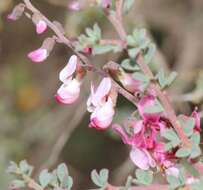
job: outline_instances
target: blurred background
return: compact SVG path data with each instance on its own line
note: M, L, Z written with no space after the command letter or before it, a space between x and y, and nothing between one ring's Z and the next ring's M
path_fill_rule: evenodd
M45 37L52 35L51 30L39 36L35 32L33 23L25 17L15 22L11 22L6 19L7 15L20 0L0 0L0 7L0 106L0 189L7 189L10 178L5 171L10 160L17 161L25 159L31 164L35 166L35 175L43 168L53 169L58 163L63 162L67 163L71 174L74 178L74 189L86 189L93 186L90 181L90 173L92 169L110 168L112 183L120 184L125 180L127 175L133 171L134 167L128 158L128 149L111 131L101 132L88 128L89 115L86 111L86 102L89 92L90 80L99 81L99 77L91 74L86 77L79 101L75 105L66 106L56 103L54 96L60 84L58 77L59 72L65 65L72 52L61 44L57 45L52 53L46 61L40 64L34 64L27 59L27 53L39 47ZM200 112L203 108L203 0L136 0L133 10L124 18L126 30L130 33L134 27L146 27L157 46L158 50L153 61L153 68L156 72L161 66L168 72L173 70L179 73L177 80L169 90L175 108L178 113L190 114L194 107L198 105ZM116 34L100 10L91 7L79 12L74 12L68 9L68 4L72 1L64 0L32 0L33 4L39 8L49 19L59 21L64 25L67 36L76 37L83 32L86 26L91 26L96 22L100 24L106 38L117 38ZM118 106L115 121L122 122L123 118L133 112L134 107L123 98L119 97ZM110 60L121 62L125 55L111 53L104 56L97 56L91 59L95 65L101 66Z

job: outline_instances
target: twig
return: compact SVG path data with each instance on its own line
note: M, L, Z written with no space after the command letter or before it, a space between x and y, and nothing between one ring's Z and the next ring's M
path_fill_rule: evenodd
M154 76L152 72L148 66L148 65L144 63L143 57L140 54L137 58L137 63L140 67L144 74L149 77L152 81L151 83L151 87L156 93L160 100L163 105L164 108L171 123L176 131L182 142L186 147L190 147L190 143L189 140L185 134L183 130L178 122L174 109L173 109L169 100L165 92L162 92L161 88L160 87L156 81L153 81L154 77Z
M173 109L169 100L167 96L162 91L160 87L157 83L152 82L151 84L152 90L153 88L156 92L160 100L163 105L166 112L170 121L175 129L178 135L183 143L184 146L189 147L191 146L189 140L185 134L183 130L178 122L174 109ZM120 19L118 18L117 17L117 13L116 16L112 15L107 15L107 17L113 25L118 33L121 39L121 40L126 41L126 34L123 26ZM148 65L144 63L144 60L142 55L140 54L137 58L137 62L144 74L153 80L154 78L154 76ZM116 8L119 9L121 8L117 5ZM116 10L116 12L119 12L119 10Z
M22 177L25 181L27 184L29 188L36 190L44 190L43 187L41 187L38 183L28 176L26 175L22 175Z
M97 73L101 76L109 76L102 70L97 68L91 63L87 57L80 53L74 50L74 47L71 41L62 33L58 27L54 24L46 17L37 9L34 7L30 1L31 0L23 0L27 8L28 9L32 12L35 13L40 14L42 17L46 22L50 29L56 34L60 41L62 43L68 46L80 59L89 69L89 70ZM132 100L131 94L129 92L122 88L114 81L113 83L116 87L119 93L129 100L131 102L134 104L136 103L133 101ZM125 36L127 35L125 34L121 34Z

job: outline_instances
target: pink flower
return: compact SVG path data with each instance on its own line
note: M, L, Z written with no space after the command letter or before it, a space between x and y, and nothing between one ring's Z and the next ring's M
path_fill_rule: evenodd
M195 125L194 130L198 131L199 133L201 131L201 127L200 118L200 114L195 110L193 111L191 116L195 119Z
M7 17L8 20L16 21L17 20L23 15L25 8L25 7L24 3L18 3L20 4L16 5L12 11Z
M47 59L48 55L48 51L45 49L40 48L38 49L33 51L28 54L28 58L32 60L34 62L41 62Z
M102 0L102 7L105 8L110 8L111 4L112 4L112 0Z
M80 11L81 9L81 5L79 1L73 0L75 1L70 2L70 4L68 6L69 9L73 11Z
M80 93L80 84L76 79L72 79L74 80L70 80L67 84L62 84L60 88L58 89L57 94L55 97L57 101L58 101L64 104L71 104L75 102L78 98Z
M111 79L109 78L104 78L101 82L96 91L94 91L94 87L95 86L91 85L91 94L87 102L87 110L92 113L90 119L90 127L93 127L97 129L104 129L108 128L111 123L113 119L113 116L115 112L114 109L114 105L112 100L110 96L111 86Z
M60 88L59 88L55 97L59 102L66 104L71 104L75 102L78 98L80 93L80 88L81 82L77 79L73 77L75 73L77 74L78 61L78 60L77 56L73 55L72 55L69 60L67 65L62 69L59 75L59 78L63 83Z
M47 27L47 23L43 20L39 20L36 24L36 30L37 34L41 34L46 31Z
M159 120L162 113L163 112L148 113L147 110L149 108L156 105L156 98L152 96L145 96L139 101L138 106L138 110L140 114L145 121L157 122Z

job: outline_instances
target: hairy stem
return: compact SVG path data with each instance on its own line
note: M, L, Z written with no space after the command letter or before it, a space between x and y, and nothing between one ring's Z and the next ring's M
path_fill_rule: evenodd
M171 123L176 131L184 146L189 147L191 146L191 144L188 138L185 134L183 130L178 122L175 112L168 98L165 93L164 91L163 93L160 87L156 82L154 83L153 78L154 80L154 76L148 65L144 63L144 60L142 55L140 54L137 58L137 62L144 74L149 77L153 81L151 84L151 88L155 90L160 100L163 105L166 112ZM117 0L116 3L116 16L112 15L107 15L107 17L112 24L115 28L119 35L121 40L125 42L126 40L126 33L122 23L122 19L119 17L122 17L122 14L120 14L121 9L120 7L122 2L121 0Z
M59 39L61 43L65 44L67 46L76 54L89 70L95 72L101 76L106 77L104 76L108 76L109 75L102 70L95 67L90 61L87 57L80 53L74 50L74 47L71 40L63 34L59 28L45 16L36 8L33 6L30 0L23 0L28 10L29 10L33 13L36 13L41 15L42 17L46 22L48 26L56 35ZM131 102L136 105L136 104L132 95L118 84L114 81L113 80L113 84L116 88L119 93Z

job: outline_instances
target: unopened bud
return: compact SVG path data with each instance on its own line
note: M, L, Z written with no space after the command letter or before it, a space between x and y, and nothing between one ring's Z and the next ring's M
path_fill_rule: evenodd
M11 13L7 16L7 19L15 21L19 19L21 17L24 12L25 8L25 4L21 3L17 5L13 8L13 9Z

